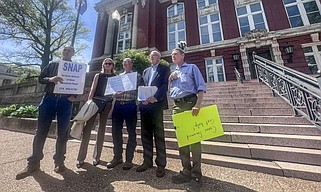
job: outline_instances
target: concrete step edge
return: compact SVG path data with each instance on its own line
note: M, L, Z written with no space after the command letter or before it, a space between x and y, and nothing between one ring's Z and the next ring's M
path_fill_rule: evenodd
M286 177L291 177L309 180L316 181L321 181L321 175L320 166L315 166L293 163L288 163L280 161L270 161L254 160L241 158L224 156L207 154L203 153L202 156L202 163L225 167L245 170L258 172L276 175ZM166 149L167 157L172 158L179 158L178 150L174 150ZM112 148L112 142L104 142L104 146L107 147ZM143 150L141 146L136 146L136 152L142 153ZM94 144L94 141L90 141L90 144ZM78 140L73 142L79 142Z

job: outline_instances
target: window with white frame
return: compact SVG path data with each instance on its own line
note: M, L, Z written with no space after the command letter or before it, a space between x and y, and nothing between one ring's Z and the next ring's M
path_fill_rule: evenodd
M305 57L306 61L308 62L308 66L311 73L312 74L316 74L319 69L321 69L321 44L316 44L314 45L308 45L310 46L303 45L303 50Z
M225 71L224 66L223 58L221 57L218 57L214 58L209 58L205 60L206 68L207 78L207 82L217 82L226 81Z
M131 27L132 17L132 13L127 13L123 15L122 14L119 25L119 30L117 44L117 53L120 53L126 50L130 49L131 43Z
M214 5L212 4L217 4L217 1L219 0L197 0L197 4L199 9L202 8L206 7L207 6Z
M182 3L177 3L179 4L172 5L167 8L167 16L168 22L167 26L168 36L168 50L171 50L177 47L177 43L180 41L185 41L186 39L185 31L186 27L185 28L184 4Z
M288 16L289 22L292 28L301 26L305 26L310 25L316 23L320 23L321 21L320 11L321 9L320 1L318 0L283 0L284 5Z
M236 8L236 12L237 14L240 32L240 34L242 37L245 33L255 29L261 30L265 29L268 30L268 28L267 23L262 4L261 2L257 2L257 3L245 5L246 6L241 6Z
M214 42L222 41L223 39L222 29L221 24L218 4L217 0L198 0L197 3L198 6L199 24L200 40L201 44L213 43ZM209 7L209 6L213 8L212 9L210 8L206 10L208 11L204 11L204 7Z

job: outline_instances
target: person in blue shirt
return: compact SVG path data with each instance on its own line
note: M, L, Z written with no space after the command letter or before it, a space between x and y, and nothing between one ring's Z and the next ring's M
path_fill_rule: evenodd
M203 77L198 68L195 64L187 64L184 60L185 54L183 50L179 48L175 48L172 52L172 60L176 67L169 77L169 85L170 95L174 100L173 110L173 114L181 113L188 110L192 110L193 116L197 116L201 108L201 104L206 90L206 86ZM199 191L201 186L201 179L202 175L201 168L201 143L199 142L186 146L180 147L179 150L180 158L182 163L183 169L179 174L172 177L172 182L177 184L189 182L189 187L186 189L189 191ZM192 165L190 159L190 152L192 152Z

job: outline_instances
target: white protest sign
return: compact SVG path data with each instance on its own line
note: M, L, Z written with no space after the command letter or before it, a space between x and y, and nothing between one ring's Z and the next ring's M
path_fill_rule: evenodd
M57 76L61 77L64 81L62 83L58 82L55 86L54 91L53 93L62 94L83 94L84 90L87 64L80 64L69 61L63 61L63 60L59 62L59 63Z
M107 81L107 87L106 85L105 95L108 95L113 94L117 92L122 92L126 91L135 90L137 89L137 72L133 72L131 73L127 73L112 77L109 77Z

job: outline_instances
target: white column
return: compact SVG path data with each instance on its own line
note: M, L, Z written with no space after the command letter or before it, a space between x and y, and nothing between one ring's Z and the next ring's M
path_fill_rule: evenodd
M104 53L106 55L111 55L112 46L113 36L113 24L114 20L113 22L111 11L108 11L109 18L108 19L108 23L106 37Z
M137 43L138 21L138 16L139 6L138 1L134 1L134 13L133 20L132 35L132 39L131 46L133 49L137 48Z

